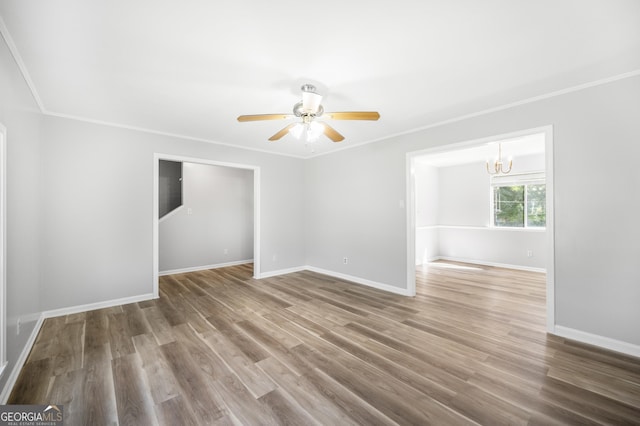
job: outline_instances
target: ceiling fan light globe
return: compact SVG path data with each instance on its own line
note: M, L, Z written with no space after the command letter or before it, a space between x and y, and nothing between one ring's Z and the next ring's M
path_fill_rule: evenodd
M300 123L297 123L296 125L289 129L289 133L294 137L297 139L300 139L300 136L301 138L304 127L304 125Z
M316 113L320 107L321 99L322 101L322 96L316 93L310 92L302 92L302 108L304 112L309 113Z
M308 142L312 142L318 140L320 137L324 132L324 126L320 123L314 121L310 123L309 122L306 134L306 138Z

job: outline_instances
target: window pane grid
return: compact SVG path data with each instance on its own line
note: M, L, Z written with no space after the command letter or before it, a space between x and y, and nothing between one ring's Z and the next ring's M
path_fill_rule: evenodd
M546 188L545 184L535 183L537 184L506 184L493 186L493 225L497 227L521 227L525 228L532 227L545 227L546 223Z

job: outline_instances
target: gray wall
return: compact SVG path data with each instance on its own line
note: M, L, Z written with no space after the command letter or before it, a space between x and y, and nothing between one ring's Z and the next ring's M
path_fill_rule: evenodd
M7 156L6 167L7 189L7 215L6 219L7 233L6 267L7 351L8 365L0 381L0 389L4 388L7 379L25 345L27 340L35 325L40 312L41 291L40 282L41 265L39 253L41 204L40 173L41 158L40 151L41 125L42 117L36 104L3 39L0 37L0 121L7 129ZM15 334L17 319L21 320L20 335Z
M481 226L485 227L490 225L490 211L489 207L490 193L490 182L484 164L475 163L439 168L439 180L440 184L438 202L438 225Z
M414 169L415 189L416 227L435 226L440 224L439 213L441 199L440 190L440 168L420 163L416 163Z
M440 256L439 230L437 226L439 225L439 209L440 189L439 168L420 163L416 163L414 169L415 191L415 219L416 223L415 250L415 264L420 265L432 260Z
M555 246L556 320L558 325L634 344L640 344L640 272L637 261L640 250L640 231L636 218L640 200L634 191L640 183L640 168L635 164L640 156L640 77L637 76L475 117L312 159L306 163L306 217L311 225L306 242L308 264L402 288L406 288L406 213L398 204L405 196L406 153L413 151L551 125L554 133ZM348 265L340 265L343 254L355 260ZM614 159L613 163L607 163L604 158Z
M184 205L159 221L159 272L205 267L253 259L253 171L250 170L184 162L183 167L183 185Z
M404 207L405 189L405 155L395 147L396 141L386 141L389 143L374 143L308 160L305 165L307 195L305 205L305 219L308 223L306 243L307 251L307 264L314 267L349 275L384 284L404 288L406 283L406 212ZM348 257L349 263L343 265L343 257Z
M44 120L45 142L42 155L47 159L41 172L47 177L47 186L56 190L43 193L43 209L48 213L43 217L42 249L47 255L43 259L43 273L47 278L43 293L43 309L47 310L152 293L153 275L152 264L153 173L154 153L249 165L260 167L261 185L261 231L262 273L302 265L305 258L303 234L303 160L159 135L47 116ZM278 254L276 263L271 260L274 253Z

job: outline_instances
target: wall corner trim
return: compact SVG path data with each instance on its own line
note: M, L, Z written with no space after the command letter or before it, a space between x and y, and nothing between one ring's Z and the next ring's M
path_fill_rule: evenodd
M7 381L0 395L0 404L4 405L6 404L21 371L35 343L37 337L43 324L45 317L43 312L39 317L24 347L12 369Z
M552 334L562 337L598 347L610 350L635 357L640 358L640 345L638 345L598 335L567 327L556 325Z
M28 87L35 101L39 108L41 113L46 113L46 110L39 94L22 58L12 37L2 17L0 17L0 36L4 39L6 44Z

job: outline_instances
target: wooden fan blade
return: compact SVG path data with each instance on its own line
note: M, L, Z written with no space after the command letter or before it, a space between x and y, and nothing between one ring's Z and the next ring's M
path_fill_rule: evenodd
M275 141L280 139L289 132L289 130L297 124L298 123L292 123L287 126L272 136L267 140L271 141Z
M350 112L331 112L323 114L323 118L327 118L339 120L378 120L380 117L380 113L373 111L354 111Z
M324 134L334 142L339 142L343 140L344 140L344 136L342 135L326 123L322 123L324 127Z
M278 120L282 119L293 118L294 116L290 114L259 114L257 115L241 115L236 119L240 122L257 121L268 120Z

